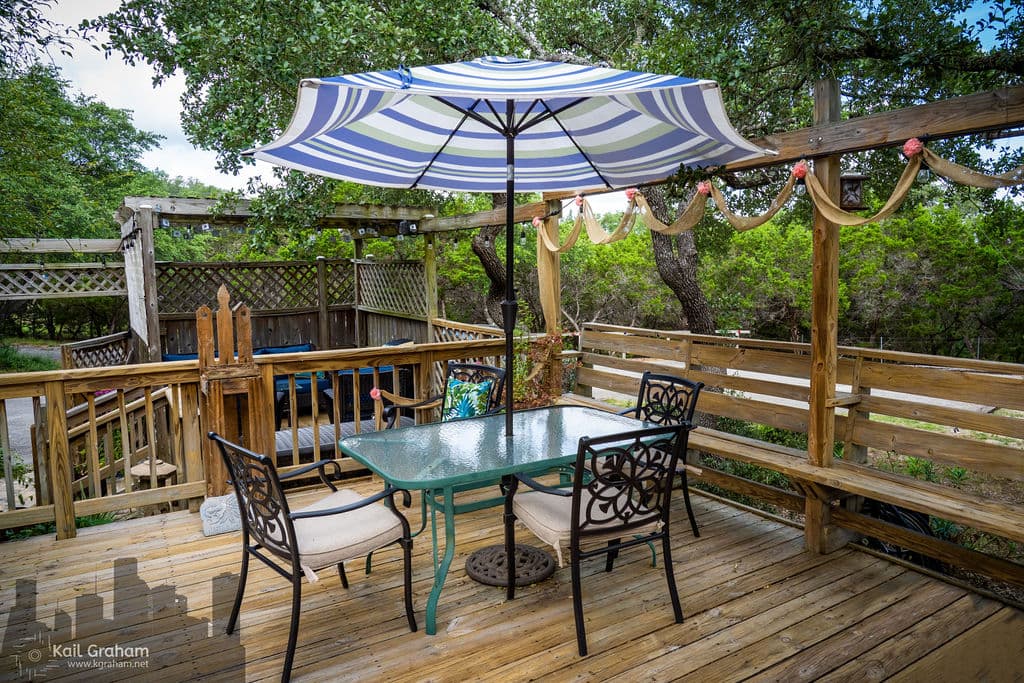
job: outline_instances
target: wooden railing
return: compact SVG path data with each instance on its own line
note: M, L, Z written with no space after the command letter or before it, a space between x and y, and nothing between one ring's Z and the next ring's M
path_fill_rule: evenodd
M794 512L803 512L812 499L829 505L832 525L865 534L1001 579L1024 583L1020 564L863 515L859 504L865 497L926 512L937 518L1019 543L1024 535L1024 506L1014 500L994 501L968 491L965 481L1020 491L1024 459L1024 366L851 348L840 348L836 432L842 454L833 467L813 467L802 450L701 426L690 443L717 458L766 466L786 476L790 484L757 482L707 459L695 464L694 478ZM36 507L0 513L0 529L53 520L60 537L75 535L74 516L191 500L225 490L225 481L207 481L209 452L205 454L198 361L181 362L0 376L0 438L8 438L6 401L24 397L47 406L47 419L35 438L48 446L37 467L52 496ZM369 386L391 386L421 399L436 392L437 368L448 359L484 359L499 363L505 342L494 332L451 323L436 334L476 334L493 338L255 357L259 389L247 400L256 441L286 470L334 453L334 445L344 432L378 428L379 405L369 397ZM698 409L724 429L732 421L800 434L807 430L809 354L807 345L589 325L581 337L575 399L612 409L632 402L643 369L668 371L706 382ZM157 473L129 471L153 455L177 468L177 483L160 479ZM289 413L278 433L273 416L281 400ZM93 396L70 413L66 395ZM320 401L327 393L345 400ZM342 458L342 467L354 470L356 465ZM303 384L309 393L303 406ZM621 405L608 403L618 395Z
M128 364L132 362L132 340L131 333L126 331L91 339L65 344L60 347L62 365L63 369L105 367Z
M835 427L839 457L833 468L811 468L803 451L748 438L731 437L706 426L697 430L690 442L715 455L772 469L788 476L789 486L767 485L715 467L715 461L706 459L696 467L695 477L722 488L799 513L804 513L808 498L824 501L830 508L830 523L881 539L949 563L977 569L1002 579L1024 583L1024 567L924 534L918 534L861 513L860 501L866 497L924 512L940 519L1018 542L1024 541L1024 506L1020 503L1024 482L1024 365L842 347L839 351ZM607 405L617 397L630 404L635 398L641 372L647 369L680 375L706 384L698 405L705 425L716 423L723 429L747 425L802 435L807 432L810 362L810 345L696 335L587 324L580 338L576 394L581 401ZM1003 501L994 501L979 492L967 492L971 481L976 491L989 487L1013 492Z
M7 444L10 434L8 405L17 398L35 402L46 419L35 424L37 506L0 512L0 530L54 521L59 539L75 536L75 518L93 514L188 502L192 509L205 494L225 491L225 481L207 482L209 456L203 436L207 429L200 414L200 380L198 360L103 368L0 375L0 444ZM343 396L342 383L349 381L355 416L374 401L362 391L361 379L368 372L375 386L385 374L409 373L415 397L427 397L436 390L432 378L439 364L449 359L501 357L503 346L501 339L260 356L255 359L263 389L249 398L250 420L263 444L275 444L275 389L283 378L287 385L285 400L292 416L304 411L298 399L302 382L310 389L309 414L290 421L283 431L296 447L280 459L283 471L330 454L321 444L329 444L331 453L340 433L345 407L336 401L331 415L318 414L320 385L310 377L326 378L335 396ZM310 429L315 444L309 453L299 454L297 437L299 429ZM72 406L68 396L85 395L85 402ZM174 467L174 476L164 476L162 465ZM342 467L355 470L355 464L342 460ZM355 419L354 432L367 428ZM279 451L267 448L276 460Z

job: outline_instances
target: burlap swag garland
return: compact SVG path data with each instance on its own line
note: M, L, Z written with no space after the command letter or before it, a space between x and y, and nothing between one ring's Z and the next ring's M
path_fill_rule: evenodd
M638 216L652 231L667 235L674 235L693 228L704 216L707 197L711 197L727 221L738 231L746 231L766 223L788 202L798 181L803 177L809 195L818 210L831 222L845 226L857 226L882 220L896 211L905 199L923 162L935 173L959 184L990 189L1005 187L1024 183L1024 166L998 176L983 174L941 158L928 149L914 137L904 144L903 150L908 162L892 194L882 208L873 216L865 217L845 211L833 202L818 179L803 160L795 165L787 181L766 212L753 217L738 216L730 211L721 192L709 180L698 183L697 189L680 216L669 225L656 218L643 195L635 190L626 190L629 204L618 226L609 234L598 222L585 198L577 197L579 209L575 223L563 244L558 244L557 224L553 221L542 225L539 218L534 219L542 243L550 252L563 253L574 246L584 226L593 244L611 244L629 235Z

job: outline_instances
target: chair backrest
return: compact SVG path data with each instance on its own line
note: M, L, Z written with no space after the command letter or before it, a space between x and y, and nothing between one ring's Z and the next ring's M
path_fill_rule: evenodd
M702 382L695 382L668 374L661 374L645 371L642 376L636 406L636 418L656 424L666 424L691 423L700 392L704 385Z
M293 560L297 558L297 546L293 524L289 516L289 507L275 466L270 458L253 452L210 431L208 437L217 443L226 466L238 501L245 534L274 554L285 559Z
M468 417L495 412L501 409L506 374L504 369L492 366L470 363L458 363L449 361L442 396L442 421L459 417ZM458 397L449 394L449 388L453 386L452 379L469 386L457 387L455 391L470 391L489 381L484 411L479 411L476 399L479 395Z
M579 442L573 481L572 514L572 536L575 542L588 534L604 534L619 527L624 531L657 521L668 524L672 484L678 462L686 448L690 429L686 422L641 429L594 438L584 437Z

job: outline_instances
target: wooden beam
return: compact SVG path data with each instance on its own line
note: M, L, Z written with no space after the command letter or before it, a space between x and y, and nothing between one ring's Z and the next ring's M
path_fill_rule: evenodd
M128 196L123 199L123 207L134 211L149 208L162 217L202 219L208 223L235 222L252 217L251 202L245 199L237 200L221 210L215 211L220 201L216 199L202 199L171 197ZM419 221L426 215L434 213L434 209L427 207L395 207L389 206L336 204L332 211L321 218L326 224L335 221L372 221L397 222L402 220Z
M501 208L453 217L436 218L422 221L419 227L419 232L441 232L455 230L476 228L493 225L506 225L505 208ZM547 214L547 203L543 201L516 206L514 212L514 222L530 222L534 216L542 216Z
M946 138L1016 127L1024 125L1024 86L997 89L891 111L877 113L842 121L822 122L809 127L775 134L752 141L756 144L776 150L779 154L728 164L723 171L739 171L792 163L799 160L898 146L910 137ZM574 197L575 192L546 193L547 199ZM607 193L607 188L588 189L585 194Z
M21 238L1 238L0 243L0 253L10 252L15 253L116 253L121 251L121 239L85 239L73 238L51 239Z

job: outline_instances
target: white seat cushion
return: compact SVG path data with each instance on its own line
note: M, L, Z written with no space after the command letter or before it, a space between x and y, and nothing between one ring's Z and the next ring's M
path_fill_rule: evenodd
M571 518L572 498L568 496L561 496L535 491L516 493L513 499L513 511L517 518L541 540L554 547L560 567L564 566L561 547L563 543L569 543L571 535ZM590 525L587 541L606 541L624 535L640 535L655 532L661 528L660 520L623 532L617 519L610 526L614 527L607 534L590 536L589 533L599 530L600 525ZM591 497L588 491L584 490L581 494L581 515L585 516L585 512Z
M293 520L302 568L311 582L316 582L314 570L334 565L356 557L360 557L401 538L403 531L400 519L382 503L378 502L343 514ZM305 512L340 507L358 502L364 497L350 489L341 489L308 506L291 512Z

